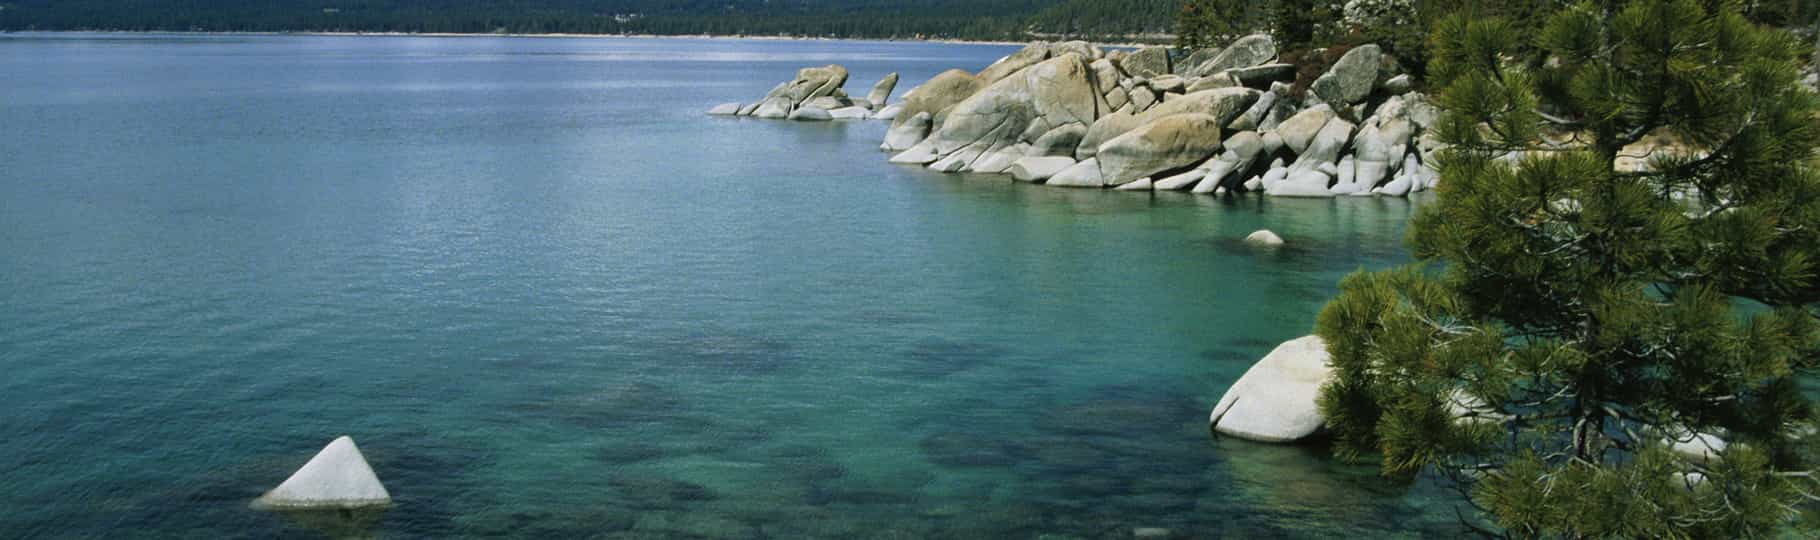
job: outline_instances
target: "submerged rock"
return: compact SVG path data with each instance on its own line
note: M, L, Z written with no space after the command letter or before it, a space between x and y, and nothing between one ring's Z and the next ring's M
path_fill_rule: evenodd
M1210 427L1217 433L1260 442L1294 442L1314 435L1324 424L1316 403L1319 388L1332 377L1328 354L1322 340L1316 336L1306 336L1282 344L1246 372L1223 396L1210 415Z
M332 441L302 467L277 487L254 500L253 507L263 509L346 509L389 505L391 501L389 494L350 437L342 436Z

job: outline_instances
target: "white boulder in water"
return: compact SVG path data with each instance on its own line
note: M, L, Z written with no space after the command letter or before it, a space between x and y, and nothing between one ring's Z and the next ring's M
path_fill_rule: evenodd
M1210 415L1210 427L1215 432L1244 439L1263 442L1293 442L1314 435L1324 424L1316 402L1320 387L1332 377L1329 356L1321 339L1316 336L1306 336L1282 344L1246 372L1222 397Z
M281 484L254 501L253 507L265 509L335 509L368 507L389 505L391 501L389 494L350 437L341 436L330 443L301 468Z
M707 113L708 115L723 116L730 116L739 115L743 105L739 103L726 103L717 106L711 109Z
M1280 246L1285 243L1282 238L1272 231L1266 229L1253 232L1247 236L1244 241L1250 244L1264 246Z

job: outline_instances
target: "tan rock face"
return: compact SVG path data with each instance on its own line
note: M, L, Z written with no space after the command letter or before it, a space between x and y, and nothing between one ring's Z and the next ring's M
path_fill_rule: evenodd
M1151 121L1178 114L1194 113L1211 115L1220 121L1222 126L1231 122L1242 114L1258 100L1262 92L1246 88L1219 88L1184 95L1157 105L1139 115L1141 120Z
M979 73L978 77L987 84L994 83L1028 67L1048 59L1052 53L1049 45L1039 43L1027 46L1023 49L994 63Z
M1147 124L1103 144L1097 153L1102 178L1106 184L1115 186L1149 177L1154 174L1188 167L1200 163L1220 149L1220 120L1212 115L1197 113L1186 113L1169 116Z
M914 90L906 96L903 108L894 122L894 127L921 113L928 113L936 124L940 124L949 108L976 93L985 86L984 81L965 71L956 69L942 72Z
M1119 112L1102 117L1089 127L1075 151L1075 156L1079 159L1085 159L1090 158L1097 154L1099 146L1105 142L1124 134L1143 125L1144 121L1136 115L1129 112Z
M983 153L994 152L1022 143L1034 144L1041 135L1056 128L1072 125L1086 126L1094 122L1107 107L1103 97L1098 93L1090 67L1079 55L1069 54L1037 64L995 83L949 108L947 117L929 138L934 153L945 156L972 147Z

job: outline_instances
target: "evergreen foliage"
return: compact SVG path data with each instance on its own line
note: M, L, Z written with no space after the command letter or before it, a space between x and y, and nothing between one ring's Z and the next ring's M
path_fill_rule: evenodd
M1189 51L1205 48L1223 46L1245 35L1267 30L1269 26L1269 3L1260 1L1230 0L1190 0L1182 3L1175 20L1176 44L1178 48Z
M1408 232L1417 266L1351 275L1319 317L1316 331L1328 344L1336 376L1319 398L1342 458L1378 456L1387 475L1432 471L1450 478L1479 512L1466 521L1495 535L1518 537L1726 538L1767 536L1811 526L1820 483L1811 475L1819 454L1815 403L1798 382L1820 365L1820 174L1815 167L1820 99L1797 84L1797 59L1808 50L1787 35L1751 24L1739 3L1720 0L1585 1L1551 15L1538 33L1525 32L1523 23L1466 9L1435 22L1429 84L1441 90L1442 182L1436 200L1421 209ZM1646 172L1616 165L1636 142L1663 136L1684 142L1683 150L1653 157ZM1708 461L1670 450L1673 443L1703 446L1702 433L1730 442Z
M1178 0L322 0L0 0L0 30L257 31L270 32L303 31L455 33L506 33L786 35L868 38L927 38L1025 40L1041 37L1124 38L1129 35L1167 32Z

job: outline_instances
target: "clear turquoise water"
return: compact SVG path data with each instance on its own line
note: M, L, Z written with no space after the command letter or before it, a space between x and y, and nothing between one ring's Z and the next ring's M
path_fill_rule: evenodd
M810 41L341 37L232 37L0 34L0 379L0 537L252 537L369 534L391 538L490 536L688 538L1128 537L1134 527L1166 527L1192 537L1450 536L1452 508L1436 506L1432 486L1402 484L1326 460L1324 451L1209 438L1204 415L1228 384L1277 343L1303 334L1343 273L1405 261L1400 238L1412 204L1403 200L1267 200L1060 190L888 165L876 150L882 123L803 124L703 117L712 104L756 98L799 66L844 63L859 94L887 71L903 71L903 89L949 67L978 69L1011 49L1002 46ZM338 434L354 435L398 502L363 521L252 512L246 505ZM1245 249L1237 239L1268 226L1292 242L1277 253Z

